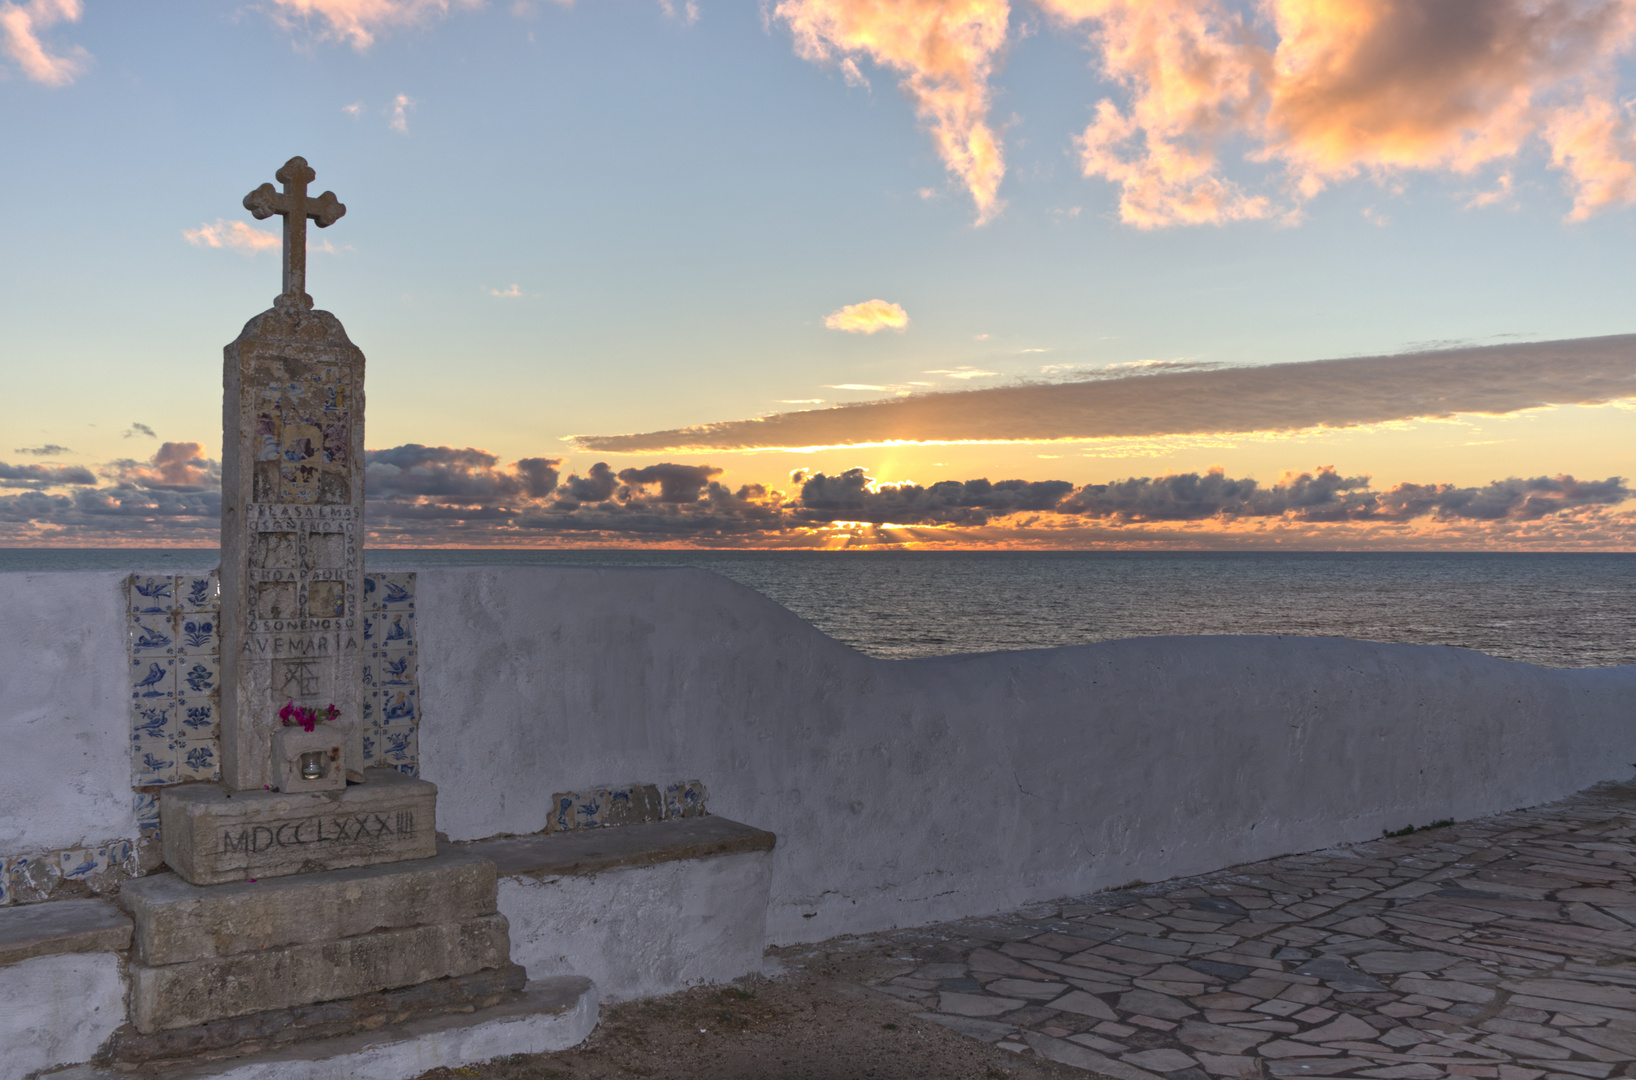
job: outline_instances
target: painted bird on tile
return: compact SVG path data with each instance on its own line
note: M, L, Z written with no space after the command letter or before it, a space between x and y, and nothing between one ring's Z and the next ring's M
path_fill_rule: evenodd
M140 691L145 688L152 687L164 681L168 673L164 667L156 662L152 662L149 670L141 681L134 684L134 689ZM140 695L144 697L154 697L163 696L164 692L159 690L148 690Z

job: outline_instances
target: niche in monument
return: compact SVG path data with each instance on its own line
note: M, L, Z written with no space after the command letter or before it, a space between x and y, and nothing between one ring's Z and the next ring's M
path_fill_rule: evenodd
M335 787L339 773L362 770L360 669L364 653L360 534L363 512L364 357L332 313L315 309L305 290L306 222L327 228L346 212L332 192L308 196L315 172L297 156L276 172L282 191L266 183L243 199L256 218L283 216L283 292L224 351L222 555L222 777L234 791L310 783L314 789ZM287 706L318 711L335 707L336 717L320 726L324 744L340 747L340 758L316 777L297 760L312 740L285 738L279 712ZM293 760L274 760L280 750Z

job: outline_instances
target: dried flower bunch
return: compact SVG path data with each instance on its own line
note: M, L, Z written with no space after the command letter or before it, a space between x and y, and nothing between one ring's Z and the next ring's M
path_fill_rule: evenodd
M317 724L335 719L339 715L339 711L333 703L322 709L295 706L292 700L281 709L278 715L284 726L300 726L304 731L313 732Z

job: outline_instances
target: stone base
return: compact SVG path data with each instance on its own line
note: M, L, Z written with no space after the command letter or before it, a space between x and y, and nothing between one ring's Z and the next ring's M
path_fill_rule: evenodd
M441 979L411 987L318 1004L261 1013L145 1035L126 1025L116 1032L101 1060L122 1065L156 1064L187 1059L195 1063L214 1058L240 1057L297 1043L375 1030L384 1025L451 1013L471 1013L517 1000L527 983L526 971L513 963L461 977Z
M465 975L509 962L508 920L497 914L474 919L389 930L354 937L158 967L131 964L131 1020L139 1032L148 1033L264 1011L339 999L422 983L441 977Z
M436 785L385 769L366 770L367 783L332 792L300 793L262 791L229 792L214 784L181 785L164 789L159 797L164 859L180 876L198 886L432 857L436 852L435 829Z
M597 991L589 980L575 975L530 981L517 999L476 1013L427 1017L359 1033L299 1044L228 1060L182 1061L143 1068L143 1080L407 1080L435 1068L454 1068L509 1055L553 1052L577 1045L595 1028L598 1011ZM85 1065L52 1073L53 1080L128 1080L129 1074L114 1067Z

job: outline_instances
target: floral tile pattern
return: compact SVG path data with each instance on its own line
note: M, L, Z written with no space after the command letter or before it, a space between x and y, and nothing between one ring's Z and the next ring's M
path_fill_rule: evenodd
M87 847L0 856L0 906L85 894L104 895L117 890L119 880L136 874L142 851L155 849L159 838L158 788L176 784L220 779L220 580L216 570L201 574L132 574L126 581L133 809L140 838ZM371 651L363 666L364 693L363 734L365 765L390 767L405 775L418 776L418 661L414 619L416 576L413 572L366 573L364 585L365 640Z

